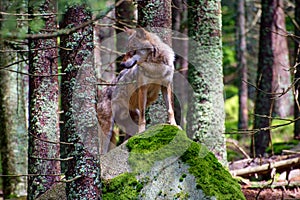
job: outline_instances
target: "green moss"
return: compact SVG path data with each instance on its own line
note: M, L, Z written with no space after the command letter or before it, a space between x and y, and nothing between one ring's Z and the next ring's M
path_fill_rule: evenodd
M188 200L190 196L188 195L190 194L183 192L185 191L182 191L178 193L174 196L174 199L187 200Z
M148 171L156 161L159 161L169 157L176 156L181 156L189 146L191 142L186 136L185 131L179 130L176 126L166 125L158 125L150 128L142 134L133 137L128 140L127 146L130 152L129 163L133 172Z
M138 181L135 177L133 173L125 173L118 176L111 180L107 181L103 181L102 193L103 193L102 199L105 200L105 199L110 200L129 200L138 199L139 192L140 192L143 187L143 184Z
M208 196L215 196L218 200L229 199L245 199L241 191L240 186L236 180L232 178L232 177L228 171L224 169L212 153L207 151L207 153L203 154L204 151L202 146L194 141L191 145L181 158L182 160L190 166L189 171L192 174L196 177L197 188L202 190Z
M127 146L130 152L129 163L134 172L143 171L148 171L155 162L174 156L179 156L183 162L187 163L190 167L188 171L196 177L197 184L197 188L202 190L208 196L214 196L218 199L245 199L240 189L238 182L234 180L228 171L224 169L212 153L207 150L207 148L187 138L186 133L175 126L165 125L158 125L150 128L142 134L133 137L129 139ZM187 176L184 174L179 178L183 180Z

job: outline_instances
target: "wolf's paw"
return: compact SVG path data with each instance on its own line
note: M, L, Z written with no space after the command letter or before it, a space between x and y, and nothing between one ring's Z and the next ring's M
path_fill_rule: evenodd
M170 124L176 126L178 129L183 130L180 125L174 124Z
M170 122L172 123L169 122L169 124L175 126L181 130L184 130L179 126L181 125L177 125L176 121L175 123Z

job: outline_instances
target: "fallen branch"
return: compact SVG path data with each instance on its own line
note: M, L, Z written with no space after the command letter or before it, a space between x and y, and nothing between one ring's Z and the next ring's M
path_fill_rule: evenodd
M300 157L296 157L298 158L295 158L284 160L273 162L266 164L265 164L258 166L243 168L244 169L231 170L230 173L234 176L244 176L253 174L257 173L261 173L270 171L274 168L278 169L282 168L293 167L299 165L300 167Z
M255 189L264 188L262 189L270 188L287 187L287 188L289 187L293 188L294 187L299 187L300 185L300 183L298 182L290 182L284 181L282 182L275 182L271 184L266 182L251 182L247 185L242 185L242 188L245 189Z
M238 141L234 140L230 138L228 138L225 140L229 143L233 144L246 158L246 159L250 159L250 157L243 148L238 145Z

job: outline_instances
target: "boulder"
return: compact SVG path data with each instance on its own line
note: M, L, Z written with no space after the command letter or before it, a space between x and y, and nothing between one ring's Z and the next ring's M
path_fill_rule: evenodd
M101 157L101 164L103 199L112 200L143 199L147 200L152 199L236 199L245 199L239 184L230 174L218 161L215 157L206 147L187 138L186 133L175 126L169 125L157 125L150 128L144 132L131 138L125 143L109 152Z

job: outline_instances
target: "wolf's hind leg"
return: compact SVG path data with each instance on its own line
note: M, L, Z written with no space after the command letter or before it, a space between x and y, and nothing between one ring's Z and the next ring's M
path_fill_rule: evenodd
M172 90L171 85L170 83L167 87L163 86L161 86L161 88L164 100L167 108L168 116L168 123L172 125L177 125L176 122L174 114L174 111L172 101Z
M138 128L139 128L138 132L140 133L144 131L145 131L146 127L145 113L147 101L147 86L144 85L138 88L138 107L139 113Z

